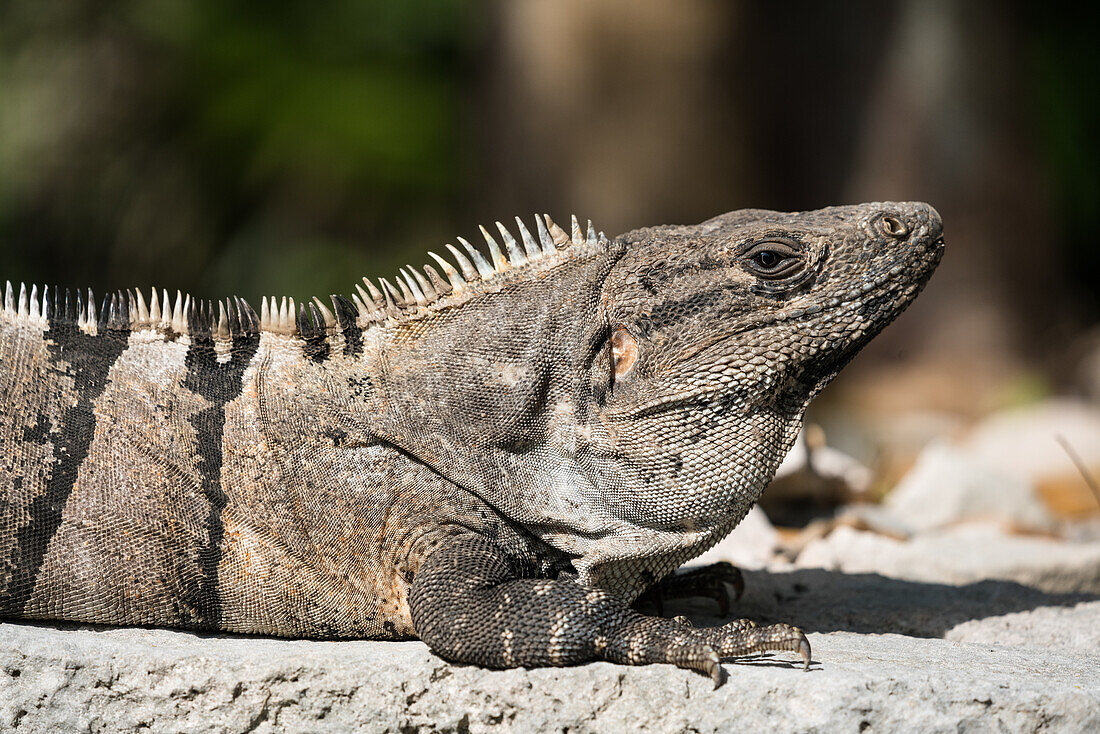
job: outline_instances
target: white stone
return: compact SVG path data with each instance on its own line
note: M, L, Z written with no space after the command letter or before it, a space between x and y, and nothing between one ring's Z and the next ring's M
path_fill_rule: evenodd
M1066 440L1089 468L1094 471L1100 466L1100 409L1088 403L1066 399L1052 399L1014 410L995 414L976 426L962 444L962 448L976 459L997 468L1005 474L1031 483L1054 477L1079 477L1079 471L1058 440L1059 435Z
M629 668L600 662L564 669L490 671L445 663L417 642L313 642L211 637L161 630L61 630L45 626L5 624L0 625L0 728L29 732L122 730L231 732L312 731L697 731L701 732L814 731L1098 730L1100 724L1100 656L1094 651L1050 651L890 635L811 634L815 663L809 674L776 658L727 665L730 680L716 692L708 678L666 664Z
M760 568L774 561L780 546L780 537L762 509L754 505L745 517L726 538L697 558L690 562L691 566L706 565L723 561L729 562L741 568Z
M894 578L953 584L966 584L988 579L1012 581L1049 592L1075 592L1100 593L1100 542L1070 543L1046 538L1006 534L996 525L972 524L919 535L907 541L899 541L878 534L840 526L824 539L810 542L794 562L797 568L822 568L850 573L875 573Z
M961 642L1005 646L1020 646L1067 649L1096 653L1100 650L1100 601L1078 603L1068 608L1052 606L967 621L955 626L945 634L945 639Z
M1002 472L995 466L974 457L966 450L938 440L924 449L912 469L886 498L885 507L899 522L918 532L943 527L957 522L973 520L991 520L1018 527L1045 530L1054 527L1054 520L1035 494L1030 483L1023 478Z

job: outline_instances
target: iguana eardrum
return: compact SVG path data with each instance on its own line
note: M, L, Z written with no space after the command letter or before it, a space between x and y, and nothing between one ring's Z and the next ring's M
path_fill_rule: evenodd
M401 270L401 278L325 303L264 299L259 316L240 298L212 304L181 296L119 292L96 304L55 288L7 290L0 326L0 616L130 625L157 625L298 637L399 639L416 635L446 659L494 667L566 665L597 659L633 664L668 662L722 679L721 658L774 649L811 654L804 633L787 625L758 627L745 619L715 628L693 628L683 620L643 616L629 606L638 595L727 535L755 502L795 438L806 405L853 355L912 301L937 265L943 248L939 215L922 203L874 203L793 214L746 209L698 225L642 228L610 240L573 220L572 237L545 216L533 237L518 218L518 241L499 223L503 250L485 229L489 259L464 241L434 268ZM732 570L719 567L715 575L669 576L670 589L711 588Z

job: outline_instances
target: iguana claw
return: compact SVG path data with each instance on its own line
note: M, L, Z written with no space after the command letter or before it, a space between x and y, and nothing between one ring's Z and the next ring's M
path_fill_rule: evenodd
M638 600L643 603L652 603L659 615L663 614L665 601L701 597L713 599L719 606L720 616L725 617L729 615L731 606L730 591L733 590L733 601L738 601L744 593L744 580L740 569L727 562L721 562L670 575L646 591Z

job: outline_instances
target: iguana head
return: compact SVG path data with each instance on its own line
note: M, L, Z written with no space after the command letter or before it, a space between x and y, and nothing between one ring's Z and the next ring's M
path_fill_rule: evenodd
M582 580L629 596L726 535L756 500L794 440L807 403L861 347L908 305L931 274L943 251L938 214L925 204L885 202L791 214L757 210L736 211L694 226L667 226L636 230L609 241L591 231L585 238L577 225L571 238L554 226L539 231L547 252L528 247L525 264L513 253L511 266L490 240L493 262L470 263L453 251L465 276L447 266L454 293L385 328L385 346L364 352L378 378L380 402L371 408L370 430L487 502L503 515L570 557Z
M682 539L698 532L701 545L715 542L739 521L769 481L794 440L807 403L857 351L907 307L931 275L943 252L941 220L935 210L923 203L874 203L793 214L758 210L731 212L695 226L642 228L616 238L627 248L608 273L600 296L608 331L607 350L593 367L595 413L601 439L590 448L590 470L614 488L606 503L624 523L654 530L683 529Z
M673 409L682 401L722 395L762 407L791 399L799 406L824 385L865 344L909 305L928 279L943 253L942 226L937 212L924 203L874 203L793 214L759 210L743 210L722 215L695 226L637 229L618 238L628 248L607 276L600 302L610 328L608 377L604 413L610 421Z

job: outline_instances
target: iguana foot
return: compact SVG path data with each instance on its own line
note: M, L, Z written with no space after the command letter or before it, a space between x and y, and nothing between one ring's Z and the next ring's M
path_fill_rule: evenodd
M423 561L410 588L409 606L417 633L437 654L449 660L498 668L572 665L599 659L632 665L668 663L707 674L718 687L725 678L720 659L771 651L799 652L808 668L811 646L800 629L781 624L761 627L749 620L738 620L717 627L695 628L683 617L668 619L640 614L607 591L585 587L569 579L525 579L507 556L483 537L467 535L449 539Z
M637 598L639 602L653 604L659 617L663 615L665 601L702 597L713 599L719 606L721 616L728 616L731 604L731 589L733 594L732 602L739 600L744 591L744 582L741 570L727 562L721 562L668 575Z
M739 657L763 652L778 651L797 652L803 659L803 669L808 671L811 659L810 645L805 635L799 628L781 623L760 627L750 620L737 620L719 627L701 628L696 629L718 653L723 658Z
M738 620L716 627L694 628L684 616L668 619L640 616L618 633L617 639L608 646L605 659L633 665L661 662L672 663L679 667L697 670L712 678L716 688L722 684L725 675L720 664L721 659L739 657L765 652L778 651L796 652L802 657L804 670L809 670L811 650L809 641L800 629L786 624L778 624L761 627L746 619ZM668 623L675 625L670 630Z

